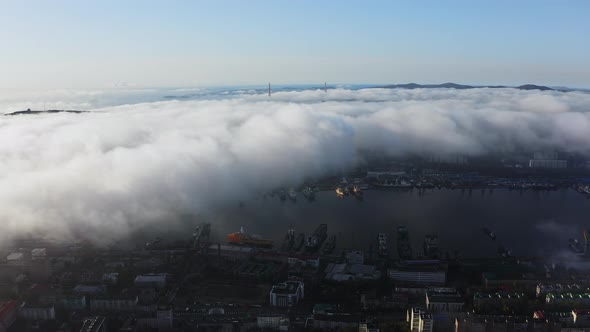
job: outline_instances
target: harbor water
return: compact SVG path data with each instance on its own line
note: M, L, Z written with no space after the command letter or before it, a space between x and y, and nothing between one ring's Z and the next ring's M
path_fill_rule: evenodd
M377 237L379 233L386 233L389 239L389 250L396 256L396 226L405 225L408 229L414 253L421 253L425 234L436 234L439 238L441 253L466 257L495 256L499 245L512 249L513 255L556 257L570 254L568 247L568 239L575 238L582 240L582 230L590 226L590 198L571 189L562 189L554 191L511 190L498 188L493 190L430 189L420 192L416 189L409 191L366 190L362 202L351 196L337 197L334 191L317 192L315 201L310 202L299 193L296 201L288 199L284 201L270 196L253 199L225 211L216 221L212 221L214 240L223 241L225 234L239 230L242 225L249 232L273 239L278 248L289 226L293 227L297 233L301 232L310 233L321 223L328 223L328 235L337 235L336 250L357 249L362 250L377 249ZM493 240L482 231L485 226L496 233L497 239Z

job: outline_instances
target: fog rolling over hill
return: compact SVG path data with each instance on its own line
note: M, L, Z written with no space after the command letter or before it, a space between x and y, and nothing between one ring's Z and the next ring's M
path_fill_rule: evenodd
M188 214L213 215L228 205L281 186L296 186L306 179L339 172L363 163L363 151L392 156L411 154L458 154L474 156L514 149L542 150L553 149L590 155L590 93L507 89L336 89L275 92L271 95L244 92L186 101L172 100L93 108L83 94L60 94L55 103L73 109L93 111L79 114L55 113L32 116L6 116L0 118L0 140L11 143L0 145L0 199L3 203L0 218L5 224L0 241L10 240L15 234L33 234L59 240L86 237L97 243L105 243L146 227L157 226L172 229L181 222L180 216ZM25 97L21 100L2 105L3 110L28 103Z

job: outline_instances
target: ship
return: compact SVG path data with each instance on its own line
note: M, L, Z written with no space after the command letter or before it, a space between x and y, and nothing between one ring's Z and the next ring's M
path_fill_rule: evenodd
M362 199L364 195L364 194L361 188L357 186L354 186L352 190L353 195L358 199Z
M283 251L290 251L294 244L295 240L295 231L293 228L289 228L286 235L285 236L281 249Z
M145 244L145 249L151 249L160 243L163 240L159 237L156 237L154 240L150 241Z
M350 190L348 186L345 186L343 190L344 195L348 195L350 194Z
M279 191L278 196L279 194L279 198L281 201L285 201L287 197L287 195L285 191L284 190L280 190L282 191Z
M584 242L585 243L582 243L576 239L569 239L569 247L575 254L580 255L586 255L589 244L588 234L586 230L583 230Z
M436 235L430 234L426 234L424 239L423 248L425 257L436 259L440 257L439 250L439 243L438 236Z
M304 244L305 237L304 233L299 233L295 239L291 250L296 252L301 250Z
M335 190L337 196L339 197L343 197L344 195L344 191L341 187L337 187Z
M511 250L507 249L503 246L499 246L497 251L498 255L504 258L508 258L512 257L512 253Z
M375 183L374 186L379 189L409 189L413 186L412 185L411 183L407 182L403 179L398 179L394 180L390 180L392 181L385 180Z
M291 200L295 201L297 196L297 194L295 190L293 189L289 189L288 194L288 196Z
M303 196L309 200L310 201L316 200L315 199L315 190L310 187L305 187L302 191Z
M305 246L308 251L313 251L318 249L326 239L327 235L327 224L320 224L316 230L310 235L306 238L305 242Z
M324 245L321 250L323 254L327 255L332 253L334 251L336 243L336 237L337 236L333 235L328 238L328 239L324 244Z
M489 229L485 227L484 226L483 231L484 233L489 236L492 240L496 240L496 234L492 231Z
M576 239L570 238L569 241L569 248L576 254L580 255L584 253L584 246Z
M229 243L239 245L251 246L260 247L272 247L275 242L269 239L265 239L257 235L252 235L244 232L243 226L239 232L231 233L227 235L227 239Z
M378 255L381 257L386 257L388 254L387 241L387 237L385 233L379 233L378 236Z
M397 229L397 247L399 258L403 260L407 260L412 258L412 251L411 246L409 240L409 234L407 228L404 226L399 226Z

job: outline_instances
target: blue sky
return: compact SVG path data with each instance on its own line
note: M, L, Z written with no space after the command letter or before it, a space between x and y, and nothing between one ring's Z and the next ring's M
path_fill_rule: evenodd
M589 1L254 1L4 1L0 1L0 74L0 88L94 88L126 85L141 86L185 86L259 84L270 81L278 83L396 83L411 82L433 83L450 81L475 84L512 84L531 83L590 87Z

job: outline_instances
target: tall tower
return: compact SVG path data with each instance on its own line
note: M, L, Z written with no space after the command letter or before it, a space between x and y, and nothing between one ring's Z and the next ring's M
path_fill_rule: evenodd
M271 94L271 85L269 81L268 86L268 95L270 98Z

